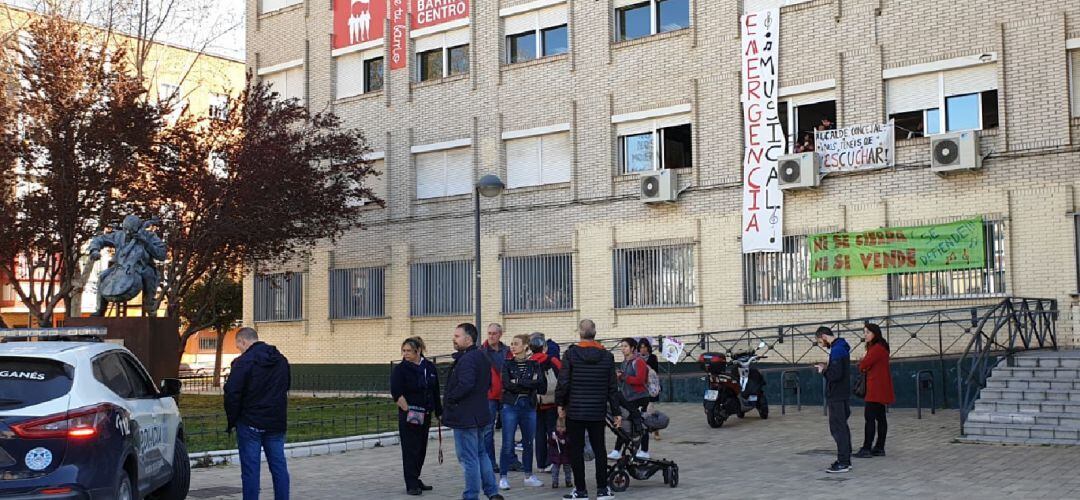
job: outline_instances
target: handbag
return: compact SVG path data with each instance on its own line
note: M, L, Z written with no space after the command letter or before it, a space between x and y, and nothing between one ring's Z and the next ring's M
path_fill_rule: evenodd
M409 406L405 418L406 422L412 425L420 426L425 423L427 415L427 411L425 408L413 406Z
M856 380L855 385L853 391L853 395L861 399L865 398L867 390L866 385L866 377L865 373L860 373Z

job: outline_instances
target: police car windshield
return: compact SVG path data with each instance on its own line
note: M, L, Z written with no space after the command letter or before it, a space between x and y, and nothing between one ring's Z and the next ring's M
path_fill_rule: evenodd
M3 396L0 400L0 410L11 410L31 406L64 396L70 391L72 384L72 368L62 362L44 359L0 357L0 392Z

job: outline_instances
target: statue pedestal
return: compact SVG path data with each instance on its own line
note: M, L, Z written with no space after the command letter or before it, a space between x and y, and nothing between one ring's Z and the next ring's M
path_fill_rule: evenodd
M122 344L138 358L146 368L156 384L165 378L177 378L179 369L180 353L178 322L169 318L153 317L81 317L67 319L64 326L90 326L105 327L107 331L106 340Z

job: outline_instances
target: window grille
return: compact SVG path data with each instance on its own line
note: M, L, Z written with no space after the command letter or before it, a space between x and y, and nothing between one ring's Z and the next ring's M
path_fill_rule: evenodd
M986 263L985 267L977 269L912 273L889 275L888 280L889 289L888 294L890 300L911 300L973 298L1001 296L1006 293L1005 272L1005 239L1004 220L985 220L984 225L984 234Z
M842 299L840 278L827 278L817 279L811 278L811 261L807 235L783 237L783 252L744 254L743 259L744 285L744 302L748 304L807 303L833 301Z
M383 317L385 313L385 268L379 267L365 268L335 269L330 271L330 317L334 319Z
M536 312L570 310L573 306L572 265L571 253L502 258L502 277L503 313Z
M687 306L696 304L696 294L694 248L692 244L682 244L635 248L615 249L613 257L614 265L615 308L629 308Z
M303 319L302 304L304 273L278 273L274 274L255 276L255 321L294 321Z
M468 315L473 313L473 292L472 288L473 264L472 260L459 260L428 263L415 263L411 265L410 280L410 310L412 316L439 316Z

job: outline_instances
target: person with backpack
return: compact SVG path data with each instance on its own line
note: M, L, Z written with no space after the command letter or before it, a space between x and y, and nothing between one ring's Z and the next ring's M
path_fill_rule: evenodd
M532 472L532 451L536 421L537 393L546 390L546 380L539 363L531 359L529 347L529 335L521 334L514 337L510 346L512 357L504 363L502 373L503 390L502 401L502 434L501 471L498 489L505 490L510 489L508 475L514 452L514 439L516 431L520 428L523 448L522 462L525 475L524 486L537 487L544 485Z
M540 392L540 401L537 410L537 416L535 438L535 449L537 470L544 472L552 463L549 459L548 438L555 430L557 418L557 410L555 402L555 390L562 365L558 358L551 357L547 355L548 345L542 333L536 332L530 336L529 348L533 354L530 359L537 362L545 376L546 382L545 391Z
M639 353L651 370L650 375L650 384L652 383L653 375L656 374L657 389L654 395L650 387L650 402L655 403L659 402L659 361L657 356L653 351L652 343L648 337L644 337L639 340L638 349ZM653 439L660 440L660 432L657 430L653 432Z
M630 337L622 339L619 345L624 358L620 368L617 372L621 387L622 394L628 408L636 409L641 413L645 413L651 401L651 397L648 386L650 369L646 362L638 353L638 341ZM641 445L636 455L639 458L646 459L650 458L649 449L649 433L643 433L641 440ZM620 456L619 448L624 444L620 438L607 458L617 460Z

